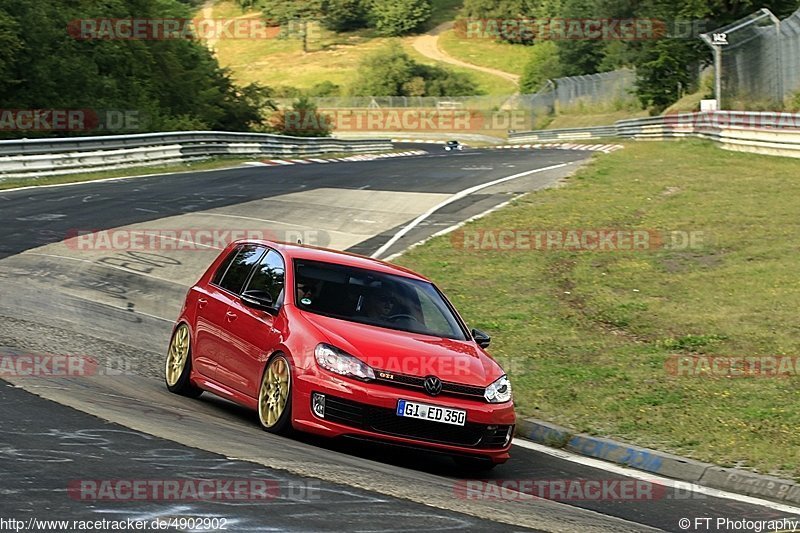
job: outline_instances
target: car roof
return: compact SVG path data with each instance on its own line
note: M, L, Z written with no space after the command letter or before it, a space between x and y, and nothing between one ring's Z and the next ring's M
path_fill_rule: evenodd
M361 255L308 245L297 244L259 239L238 240L236 244L262 244L280 251L288 261L296 259L329 263L402 276L427 282L431 281L423 276L403 267Z

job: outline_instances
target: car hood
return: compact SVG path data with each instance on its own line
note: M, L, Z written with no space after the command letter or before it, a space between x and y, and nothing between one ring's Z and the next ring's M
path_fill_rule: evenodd
M462 341L382 328L314 314L302 311L305 318L315 326L328 340L330 344L358 358L373 368L391 373L422 377L434 375L445 381L482 387L486 386L504 374L502 368L488 355L471 341Z

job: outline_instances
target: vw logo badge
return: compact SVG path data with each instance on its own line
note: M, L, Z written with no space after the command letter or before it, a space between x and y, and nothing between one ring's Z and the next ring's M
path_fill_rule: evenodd
M429 376L425 378L424 385L425 390L428 394L432 396L436 396L441 393L442 389L442 382L438 377L434 376Z

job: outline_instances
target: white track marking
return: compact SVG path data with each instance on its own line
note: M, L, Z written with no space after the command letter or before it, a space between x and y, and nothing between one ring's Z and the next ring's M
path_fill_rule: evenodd
M447 199L434 206L427 211L416 218L399 231L375 252L370 256L373 258L378 258L396 243L401 238L434 213L443 207L452 203L480 190L505 182L534 174L565 167L573 163L564 163L560 164L532 170L501 178L465 189L453 195Z
M556 449L515 437L513 444L517 446L549 455L567 461L619 475L631 478L652 482L663 486L674 487L711 497L731 500L772 509L777 511L800 515L800 508L760 499L755 497L737 494L688 482L670 479L647 472L633 469L593 458L576 455L561 449Z
M463 221L450 226L439 231L422 240L415 243L409 246L403 250L385 258L384 261L390 262L414 248L426 243L430 240L434 238L448 234L456 230L470 222L477 220L505 207L520 196L508 200L469 218Z

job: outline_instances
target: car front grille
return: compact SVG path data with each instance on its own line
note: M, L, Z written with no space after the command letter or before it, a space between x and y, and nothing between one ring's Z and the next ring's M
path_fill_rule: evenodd
M421 377L398 374L380 371L376 371L376 380L381 384L400 387L420 390L425 391L424 387L425 377ZM481 387L465 385L456 383L443 381L441 395L460 396L475 399L484 399L485 388ZM391 376L391 378L385 377L386 376Z
M485 449L498 449L504 447L510 425L486 425L467 422L464 426L460 426L397 416L394 409L383 408L330 396L325 396L325 420L355 428L393 436L415 439L433 443Z

